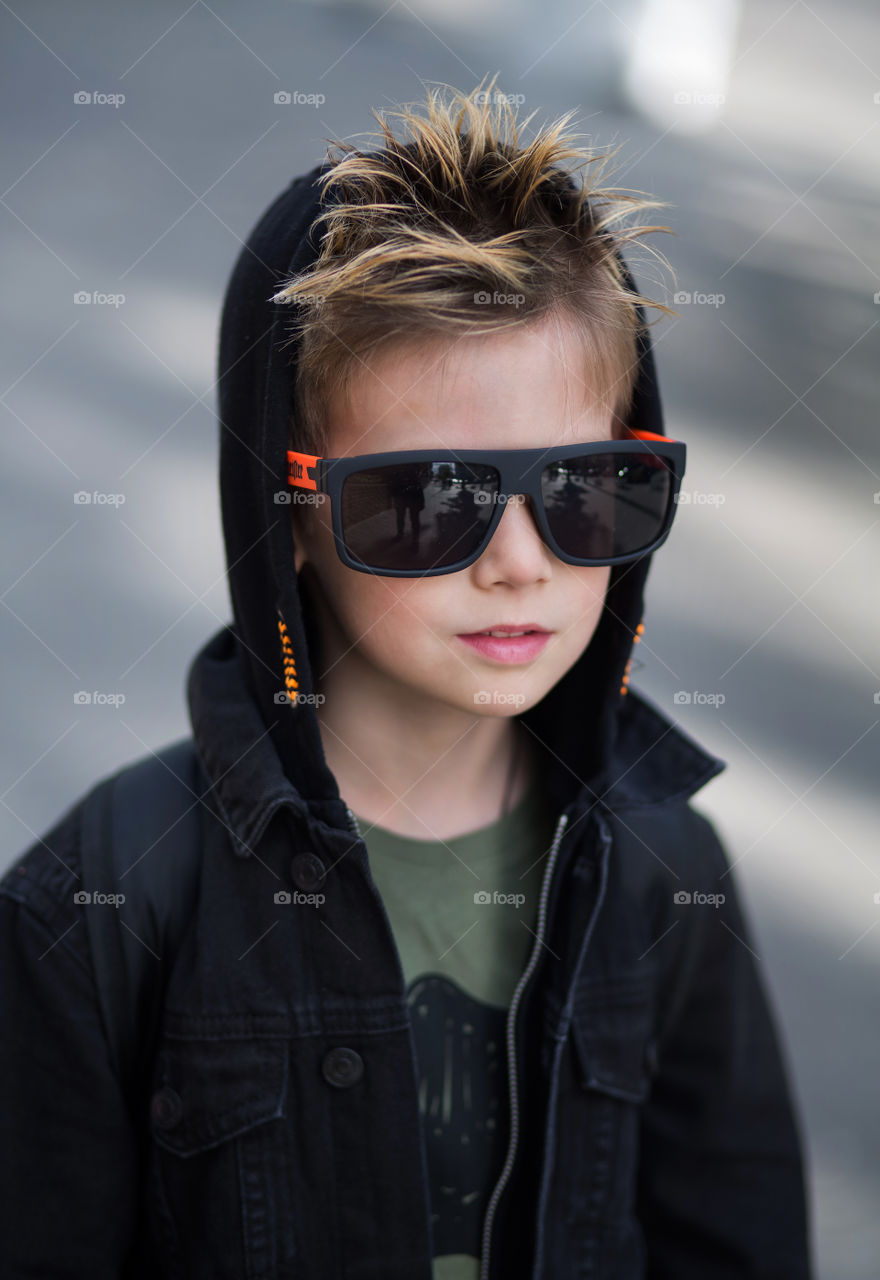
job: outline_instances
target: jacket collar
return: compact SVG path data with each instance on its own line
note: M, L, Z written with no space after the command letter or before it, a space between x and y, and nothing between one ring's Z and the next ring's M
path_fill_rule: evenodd
M728 766L726 762L706 750L644 695L629 686L619 714L619 728L608 771L608 787L599 798L608 809L640 808L685 801Z
M228 830L236 855L251 855L275 812L285 807L302 817L310 828L334 838L348 826L344 801L303 796L285 775L268 727L246 685L231 626L220 629L194 658L188 674L187 691L193 735L208 785L205 795ZM706 751L644 696L629 688L620 713L619 730L607 773L607 786L598 793L583 785L574 801L586 807L597 801L610 810L644 808L686 800L726 767L726 762ZM279 707L279 712L290 714L290 707Z

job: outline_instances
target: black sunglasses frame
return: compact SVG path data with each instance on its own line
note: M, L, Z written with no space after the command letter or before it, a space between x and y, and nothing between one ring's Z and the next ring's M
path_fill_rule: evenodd
M631 431L627 438L587 442L560 447L505 450L405 450L331 458L319 457L288 450L288 485L322 493L330 497L333 534L339 558L349 568L378 576L420 578L458 572L476 562L487 548L511 497L521 495L530 498L532 513L545 544L563 562L580 567L596 567L629 563L652 553L666 540L671 530L686 464L686 443L653 433ZM492 502L494 509L477 549L453 564L419 570L388 569L369 566L349 553L342 527L342 491L345 480L358 472L386 466L397 466L425 462L460 462L494 467L499 474L499 489ZM647 546L636 552L602 559L579 558L566 553L555 540L545 512L540 478L544 467L576 457L610 454L655 455L666 464L672 478L668 502L660 534Z

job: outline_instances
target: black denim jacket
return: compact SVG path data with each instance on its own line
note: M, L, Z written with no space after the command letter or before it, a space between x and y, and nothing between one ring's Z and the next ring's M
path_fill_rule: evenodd
M320 1280L430 1280L431 1242L413 1044L398 954L362 841L313 812L288 780L243 682L231 633L215 635L193 666L190 687L195 743L207 783L196 907L177 955L169 958L161 1037L143 1096L126 1097L107 1062L82 906L78 904L78 805L7 872L0 886L3 1171L0 1207L3 1277L152 1277ZM510 1148L484 1224L483 1276L536 1278L805 1280L810 1275L800 1135L778 1036L729 865L711 824L691 807L689 797L724 766L630 690L615 765L620 782L597 804L572 803L560 814L541 889L537 936L510 1010L507 1037L512 1082ZM293 889L325 895L323 906L278 904L275 893ZM699 900L723 892L723 905ZM153 873L174 880L173 865Z

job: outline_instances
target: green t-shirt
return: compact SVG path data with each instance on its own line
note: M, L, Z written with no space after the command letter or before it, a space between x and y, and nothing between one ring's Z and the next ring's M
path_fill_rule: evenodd
M401 958L412 1020L419 1074L419 1098L427 1160L434 1241L433 1280L478 1280L483 1220L490 1196L504 1162L509 1132L506 1032L507 1010L533 945L540 888L555 824L537 779L508 814L485 827L445 841L411 839L372 825L356 814L367 847L370 870L384 902Z

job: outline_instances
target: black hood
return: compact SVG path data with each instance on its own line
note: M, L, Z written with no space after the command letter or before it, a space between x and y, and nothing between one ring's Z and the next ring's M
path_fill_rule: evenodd
M321 208L319 177L327 168L327 161L292 181L258 220L238 258L225 295L219 346L220 481L223 525L234 621L224 641L243 667L244 681L277 752L284 774L305 802L330 825L345 826L345 807L325 758L313 701L277 701L287 687L306 695L314 692L309 646L314 626L306 593L301 592L295 567L290 507L276 502L275 495L288 493L286 456L298 347L290 338L289 309L270 298L317 257L317 238L309 232ZM612 568L605 606L591 642L579 660L539 703L519 716L545 747L548 792L555 806L564 806L587 789L592 800L616 783L614 751L633 713L640 712L640 753L644 748L646 703L626 687L630 660L642 616L644 593L651 557ZM640 364L629 426L661 434L665 433L649 335L640 338ZM659 740L671 726L659 712L649 712L650 732Z

